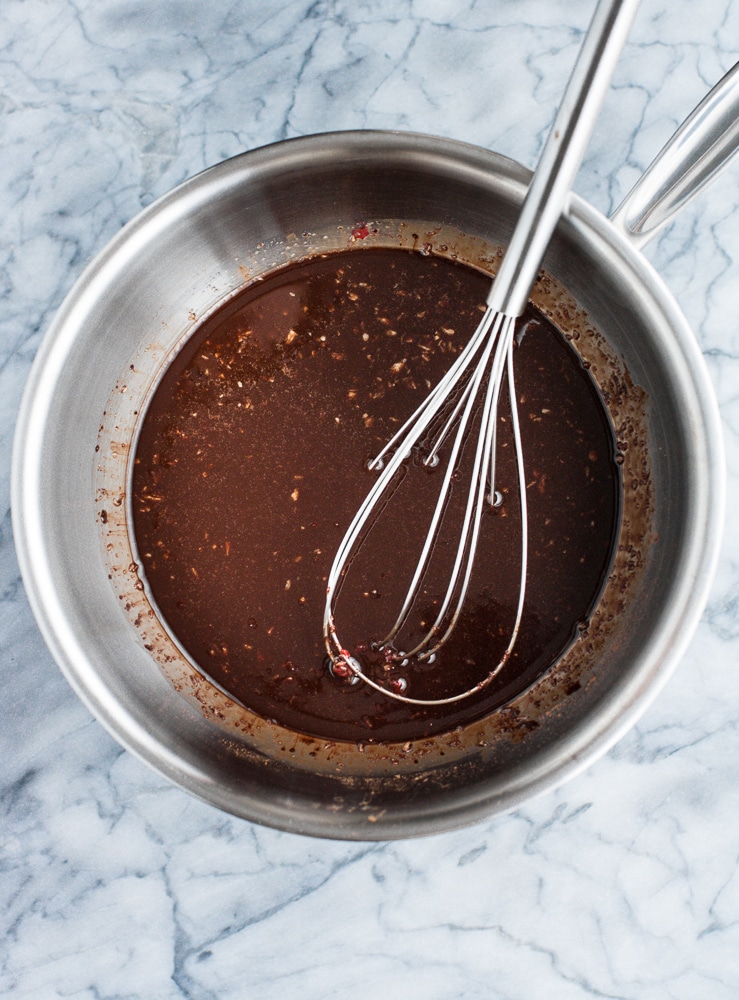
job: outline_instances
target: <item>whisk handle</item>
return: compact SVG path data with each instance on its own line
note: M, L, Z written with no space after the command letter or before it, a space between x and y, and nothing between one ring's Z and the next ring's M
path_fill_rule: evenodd
M599 111L636 12L640 0L600 0L596 9L526 196L510 242L487 300L491 310L512 316L523 313L553 231L565 207L572 184L583 157Z

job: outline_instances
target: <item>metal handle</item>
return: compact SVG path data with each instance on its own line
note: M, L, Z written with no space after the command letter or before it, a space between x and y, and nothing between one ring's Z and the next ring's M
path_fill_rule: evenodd
M525 199L513 234L488 298L490 310L516 316L523 312L553 231L565 207L569 193L640 0L600 0L570 78L562 101Z
M739 63L737 63L709 93L677 130L611 217L611 221L639 247L651 238L712 179L724 168L739 148Z

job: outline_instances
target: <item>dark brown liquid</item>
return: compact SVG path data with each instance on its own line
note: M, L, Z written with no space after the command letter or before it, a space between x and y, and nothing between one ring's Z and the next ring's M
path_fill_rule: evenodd
M133 521L146 579L166 624L202 670L250 709L293 729L329 738L357 741L415 739L485 715L531 684L566 650L594 608L610 565L618 521L620 488L613 433L593 380L562 335L531 308L520 323L514 357L527 486L529 541L528 583L521 630L512 656L489 687L452 706L421 708L390 700L362 683L352 685L328 673L321 632L327 574L345 530L374 480L366 465L435 385L478 324L490 278L454 262L399 250L359 249L290 266L247 289L203 324L164 373L143 420L133 470ZM432 664L388 665L370 647L388 633L402 604L442 474L410 463L396 491L353 563L335 606L341 640L374 675L389 683L402 674L408 696L442 698L479 683L504 653L515 617L520 563L520 516L507 392L500 401L497 486L504 502L485 513L470 590L459 624ZM454 491L422 593L402 640L406 647L424 626L444 590L457 543L453 531L467 487Z

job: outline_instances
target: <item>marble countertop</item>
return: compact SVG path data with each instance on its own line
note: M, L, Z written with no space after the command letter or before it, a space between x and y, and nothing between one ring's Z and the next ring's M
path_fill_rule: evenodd
M13 428L26 376L49 320L87 261L142 207L190 175L228 156L284 137L364 126L428 132L477 143L534 165L593 5L583 0L208 0L5 0L0 8L0 218L0 631L2 698L0 733L0 994L26 998L324 998L438 1000L454 997L515 1000L605 997L623 1000L734 1000L739 994L739 527L735 514L739 491L739 161L645 250L679 301L705 353L724 419L730 511L717 578L701 625L677 672L635 729L585 774L513 812L461 831L417 841L367 844L328 842L272 831L220 813L172 786L118 746L77 700L44 645L25 596L14 552L9 509L9 469ZM575 188L605 214L614 208L683 116L739 57L739 4L723 0L644 0Z

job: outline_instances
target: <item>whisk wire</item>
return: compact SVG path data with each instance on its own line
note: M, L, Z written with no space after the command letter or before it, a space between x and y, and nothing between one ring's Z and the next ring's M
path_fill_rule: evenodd
M460 543L450 578L450 582L435 623L424 639L413 652L424 649L439 630L457 590L456 607L445 632L432 649L420 655L420 659L427 659L446 643L454 630L466 598L474 564L486 494L492 503L495 489L495 449L497 422L496 418L501 386L501 370L509 354L515 322L513 317L504 317L495 344L496 348L488 381L481 421L483 432L478 439L471 481L475 488L468 492L468 499L460 535ZM488 360L487 356L479 368L482 375ZM461 441L465 429L459 428L457 440ZM459 583L463 561L465 565L461 587ZM525 536L527 528L524 520L521 531ZM515 409L515 398L512 396L512 408Z
M447 463L437 501L421 553L404 602L395 624L383 641L383 646L392 643L401 628L418 591L419 584L428 564L430 555L437 538L440 524L470 420L474 412L476 398L484 376L490 354L497 340L501 323L494 324L487 343L484 347L476 368L465 385L452 415L441 432L447 437L452 421L464 405L452 449ZM458 549L446 597L436 621L427 635L418 645L404 655L410 656L419 653L425 646L443 618L458 580L463 548L463 541ZM470 516L469 499L461 532L462 540L466 537ZM440 443L437 439L432 453L439 449Z
M420 705L441 705L459 701L489 684L510 657L519 629L524 603L527 563L527 525L523 457L513 378L513 339L516 318L486 311L474 334L443 380L374 460L367 465L370 469L389 453L394 442L395 450L356 514L336 554L328 579L323 638L332 663L342 660L353 675L384 694L399 701ZM375 648L391 648L417 598L420 583L427 568L438 533L457 464L472 415L480 409L480 432L470 475L470 487L455 560L447 590L435 620L419 643L408 651L395 651L394 660L406 663L413 655L419 660L430 660L454 632L466 598L474 564L484 503L494 503L496 428L503 369L507 366L511 410L521 518L521 572L518 603L510 640L500 660L484 679L465 691L447 698L418 699L388 688L366 675L356 657L343 647L336 631L333 606L364 529L404 463L451 398L456 402L434 437L428 454L435 455L456 426L454 440L427 535L401 610L392 629ZM454 607L449 623L443 626L452 603Z
M426 635L406 656L418 655L419 659L427 659L445 643L453 628L448 628L442 637L431 650L423 652L437 633L458 590L457 607L453 620L457 619L466 595L473 565L490 462L490 442L495 433L495 420L490 414L496 411L500 387L499 369L505 354L505 342L508 328L514 324L512 318L507 325L504 317L498 316L492 329L492 333L465 390L466 406L458 427L439 497L427 537L422 556L407 595L404 609L412 604L430 549L438 534L439 522L445 506L451 480L454 474L478 393L488 371L490 356L494 349L492 368L489 375L481 419L481 428L471 475L465 514L460 529L460 539L447 590L434 623ZM463 562L465 567L461 591L459 585ZM397 628L393 629L386 642L394 638Z
M377 470L386 455L398 446L399 442L404 441L404 458L410 452L420 436L433 421L440 411L442 406L447 400L453 387L458 383L473 360L495 319L497 314L487 308L474 333L443 377L408 419L392 437L373 460L368 463L368 468ZM422 417L428 411L432 412L429 420L423 424ZM414 436L410 430L413 426L420 428L419 434Z
M375 482L357 511L336 553L327 581L327 595L326 616L332 619L331 604L336 595L335 590L340 580L342 568L379 499L439 412L454 385L459 382L470 365L495 317L491 311L487 310L470 341L464 348L450 369L406 422L368 465L368 469L381 469L381 475ZM384 465L384 459L393 448L396 449L388 463Z

